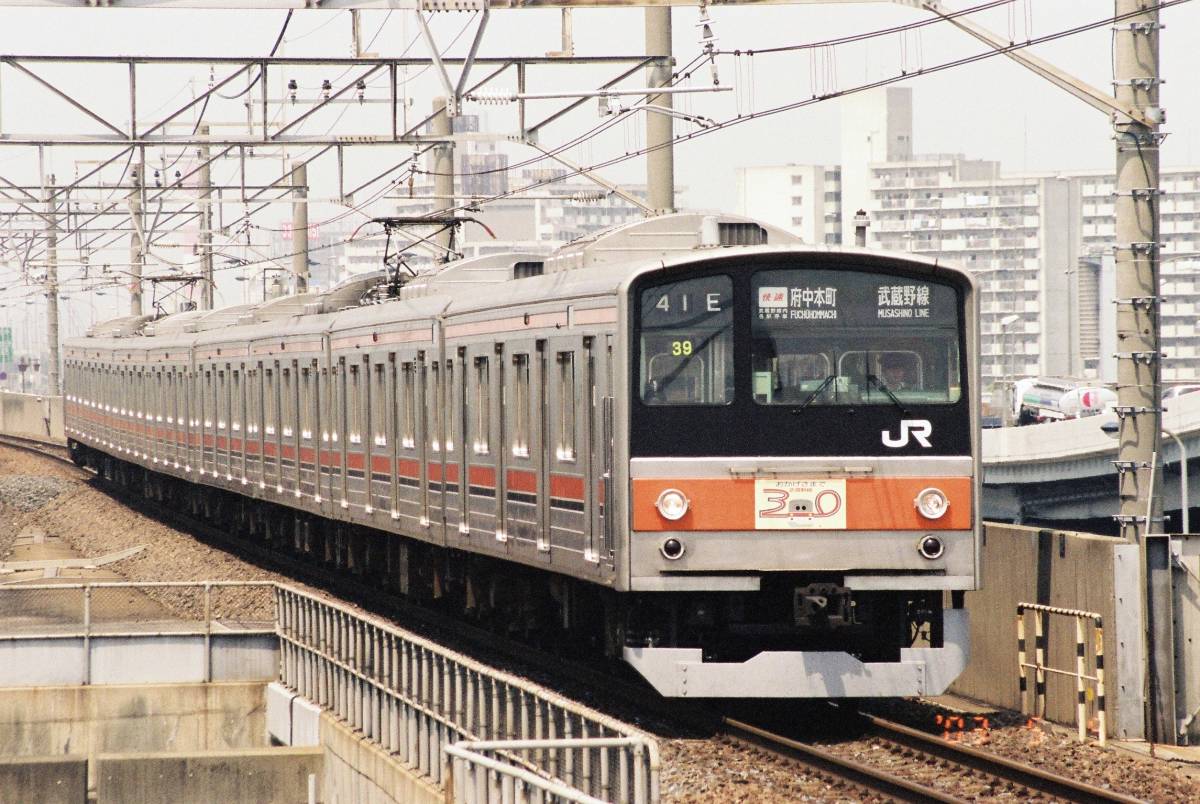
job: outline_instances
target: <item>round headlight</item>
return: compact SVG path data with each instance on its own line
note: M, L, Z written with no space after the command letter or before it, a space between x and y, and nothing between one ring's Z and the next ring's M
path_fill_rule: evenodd
M945 494L939 489L930 487L923 490L919 493L914 501L915 506L922 516L929 519L939 519L946 513L949 503Z
M682 491L674 489L666 489L657 497L656 506L660 514L665 518L672 521L680 520L687 512L689 507L689 501Z
M929 560L935 560L943 555L945 547L941 539L936 536L930 534L922 538L918 544L918 552L925 558Z

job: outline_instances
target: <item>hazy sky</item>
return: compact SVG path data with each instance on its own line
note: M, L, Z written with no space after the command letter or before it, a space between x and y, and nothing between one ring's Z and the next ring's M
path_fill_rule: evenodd
M1109 119L1002 56L952 70L905 81L913 90L916 152L954 152L1001 161L1006 171L1110 169L1114 160ZM286 12L5 8L0 47L4 54L39 54L265 56L279 32ZM890 35L851 45L752 57L725 55L718 60L720 80L734 92L691 96L675 105L718 121L936 65L985 50L985 46L941 22L903 35ZM722 209L732 203L735 167L792 162L837 163L840 137L837 99L702 136L676 148L676 170L682 205ZM814 42L906 24L929 16L897 4L830 4L792 6L720 7L710 10L721 51L744 51ZM1200 3L1186 3L1162 12L1163 104L1169 112L1162 158L1166 166L1200 164L1200 54L1195 35L1200 29ZM9 67L0 68L0 133L102 131ZM972 18L1017 41L1050 34L1112 15L1113 3L1058 3L1045 0L1019 0ZM560 48L558 11L494 11L480 54L492 56L537 55ZM576 52L581 55L636 54L643 46L642 10L575 11ZM127 77L122 68L40 66L36 69L118 123L127 119ZM1111 30L1106 27L1037 47L1034 52L1095 86L1111 92ZM350 55L349 12L297 11L280 50L284 55ZM199 66L139 73L138 115L144 121L180 104L208 83L208 69ZM364 38L377 37L369 50L384 56L428 54L411 13L363 13ZM643 120L634 116L569 152L573 160L590 165L644 145ZM592 88L616 73L619 67L531 70L529 91ZM381 106L343 106L313 118L306 132L381 130ZM348 186L411 154L406 148L361 149L346 158ZM682 66L699 53L696 8L674 10L674 53ZM38 159L35 150L0 146L0 177L36 183ZM544 133L546 147L567 141L601 123L593 101ZM47 151L45 168L65 179L77 173L76 161L107 155L100 149ZM94 315L103 318L117 295L110 291L94 312L78 293L67 303L68 331L78 332ZM439 88L432 71L413 71L408 84L415 113L426 113ZM335 162L328 156L310 169L311 195L330 199L336 192ZM432 20L439 45L447 45L471 20L467 13L442 13ZM0 322L36 330L38 304L0 308ZM211 104L206 120L232 123L246 118L241 99ZM15 283L12 266L0 266L0 303L23 299L30 291ZM302 97L313 97L322 78L338 79L341 69L297 73ZM604 171L613 180L637 182L643 179L644 161L638 158ZM506 107L483 107L489 129L512 130L514 114ZM280 158L254 162L249 180L267 181L282 172ZM283 205L258 218L263 226L276 226L291 214ZM237 165L231 161L214 170L214 181L236 181ZM344 210L316 203L309 217L329 220ZM471 39L468 28L449 52L462 55ZM514 160L530 158L530 150L506 145ZM272 96L281 96L284 77L272 75ZM691 82L696 87L710 83L707 66ZM497 88L515 88L512 76L495 82ZM181 251L171 258L186 263L195 257ZM361 222L363 215L347 215L341 223ZM123 162L104 177L116 181ZM384 90L372 85L367 92L381 97ZM639 75L624 86L644 86ZM186 167L192 156L184 154L177 167ZM292 118L304 107L281 111ZM677 134L694 129L681 121Z

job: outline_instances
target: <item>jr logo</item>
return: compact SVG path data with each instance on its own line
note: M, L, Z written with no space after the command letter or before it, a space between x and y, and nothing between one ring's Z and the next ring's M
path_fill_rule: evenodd
M882 443L889 448L901 448L908 445L910 436L924 448L931 448L929 437L932 431L932 424L927 420L901 420L899 436L893 437L888 429L881 432Z

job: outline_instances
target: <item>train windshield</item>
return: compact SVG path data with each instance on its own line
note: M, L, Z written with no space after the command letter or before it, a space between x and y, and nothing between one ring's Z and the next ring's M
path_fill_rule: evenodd
M729 276L718 275L679 281L650 288L640 294L642 400L649 405L723 405L732 402L734 381L732 280Z
M753 397L758 404L791 406L944 404L955 403L961 395L958 297L953 287L921 280L865 272L829 270L762 270L752 280L752 355Z

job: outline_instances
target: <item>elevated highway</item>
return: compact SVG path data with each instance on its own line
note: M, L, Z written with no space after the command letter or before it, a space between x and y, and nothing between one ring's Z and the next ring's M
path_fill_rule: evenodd
M1117 422L1114 414L1028 426L985 430L983 434L984 460L984 517L990 520L1029 524L1070 522L1089 531L1116 533L1111 517L1117 513L1117 473L1113 463L1117 453L1117 440L1102 431L1103 424ZM1200 505L1200 393L1169 399L1163 418L1163 427L1180 438L1190 459L1191 477L1189 507ZM1168 512L1167 531L1174 532L1181 530L1180 451L1173 439L1164 436L1158 463L1162 467L1164 509Z

